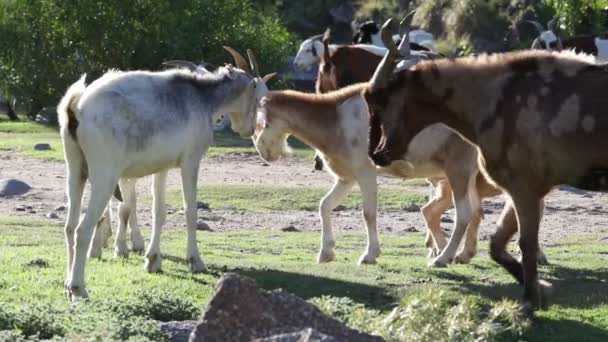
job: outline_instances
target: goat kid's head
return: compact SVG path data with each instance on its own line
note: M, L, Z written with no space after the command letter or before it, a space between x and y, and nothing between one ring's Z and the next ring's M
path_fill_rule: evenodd
M247 52L249 64L239 52L229 47L224 47L233 57L238 68L225 66L230 78L235 79L245 77L249 80L247 85L240 95L234 99L230 105L231 111L230 110L231 129L236 132L242 137L247 138L254 134L256 123L256 113L260 100L268 94L269 90L266 84L276 73L272 73L261 77L259 73L259 67L254 53L249 48Z
M542 49L562 51L563 47L562 42L556 27L555 25L558 19L554 18L547 23L547 29L545 30L541 24L537 21L529 20L523 21L531 24L537 29L538 35L534 40L531 47L533 49Z
M296 55L293 62L295 67L299 70L310 70L314 65L318 63L323 52L323 45L321 41L323 35L317 35L307 39L303 42L302 42Z
M261 102L257 115L256 128L255 133L252 139L259 154L265 161L272 162L284 157L291 155L292 151L287 142L288 135L286 132L286 126L281 120L277 118L271 121L268 120L266 108L266 97Z

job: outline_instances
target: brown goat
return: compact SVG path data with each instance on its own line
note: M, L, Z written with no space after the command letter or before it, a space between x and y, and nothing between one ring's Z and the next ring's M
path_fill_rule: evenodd
M475 147L464 140L460 136L444 126L439 126L430 134L423 135L426 139L445 142L432 149L419 147L434 145L429 141L421 140L420 144L410 147L409 161L413 166L394 171L404 177L435 177L442 174L445 178L432 179L431 183L437 188L435 195L421 210L427 225L426 245L430 250L429 256L438 257L430 262L430 266L445 267L449 262L468 263L477 251L478 230L482 214L480 199L494 196L503 193L488 183L482 175L478 176L477 158L478 153ZM329 31L326 32L322 41L325 47L320 63L316 86L317 93L327 93L357 82L364 82L371 78L382 58L362 49L341 47L336 49L330 56L328 47L329 41ZM456 216L454 233L447 243L440 226L440 215L456 204ZM466 238L462 250L456 254L466 229ZM542 252L538 259L543 264L548 263ZM360 60L365 60L366 64L359 64ZM429 53L426 57L434 57ZM471 187L470 182L476 182Z
M537 276L538 233L544 196L556 185L568 184L578 188L594 191L608 191L608 116L605 112L608 102L600 93L608 86L608 66L595 64L592 57L571 52L525 51L449 60L439 60L420 63L412 69L392 74L398 52L393 45L379 66L366 94L366 98L379 123L382 134L378 147L370 156L377 165L387 165L400 157L416 134L431 124L442 123L450 127L464 138L478 146L483 173L510 196L490 245L491 257L513 275L524 288L524 310L529 313L547 305L546 296L551 285L545 282L539 282ZM509 240L518 231L522 259L521 264L505 250ZM388 42L388 29L385 37Z

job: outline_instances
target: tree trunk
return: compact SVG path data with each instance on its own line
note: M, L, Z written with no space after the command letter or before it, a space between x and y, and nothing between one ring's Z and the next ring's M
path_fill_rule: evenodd
M7 100L6 104L7 106L7 114L10 120L13 121L19 121L19 119L15 112L14 111L13 107L15 102L11 103L11 101Z

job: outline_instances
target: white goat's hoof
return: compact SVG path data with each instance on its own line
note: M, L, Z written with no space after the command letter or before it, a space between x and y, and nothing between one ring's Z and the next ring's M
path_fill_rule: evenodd
M324 263L328 263L336 260L335 251L332 249L322 249L319 253L317 260L319 264Z
M139 252L143 252L145 249L145 242L142 236L141 235L137 235L133 236L133 234L131 238L132 246L131 251L141 253Z
M208 270L206 266L201 259L197 256L198 257L192 257L188 260L190 260L190 272L193 273L204 273L208 272Z
M448 266L449 262L449 261L442 260L441 258L435 258L435 259L431 261L428 265L429 268L445 268Z
M475 253L462 251L456 255L454 259L454 263L461 264L469 264L471 260L475 255Z
M362 255L359 260L358 263L360 265L367 265L376 264L376 257L372 255L365 253L367 254Z
M92 245L88 251L88 258L92 259L94 258L98 258L98 259L102 257L102 247L100 246L96 246Z
M77 301L79 299L84 299L88 298L88 294L84 285L85 284L79 285L70 285L69 282L66 288L66 292L70 301L73 302Z
M161 258L160 253L157 253L146 256L146 259L144 268L147 272L152 273L160 272L161 270Z
M122 242L115 244L115 249L114 253L115 257L119 257L128 258L129 254L129 250L127 246L126 242L122 241L124 242Z

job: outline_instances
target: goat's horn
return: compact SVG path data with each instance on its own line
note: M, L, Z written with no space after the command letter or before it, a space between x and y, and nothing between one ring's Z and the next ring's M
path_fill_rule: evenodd
M531 24L534 25L537 30L539 35L544 31L544 29L541 24L537 21L531 20L525 20L523 21Z
M238 68L247 72L252 73L252 71L249 66L249 65L243 56L238 52L234 49L228 46L224 46L223 48L231 54Z
M256 77L260 78L259 67L255 56L252 50L251 49L247 49L247 54L250 62L252 73L253 76Z
M309 38L307 39L314 40L322 40L323 36L323 34L319 34L319 35L312 36Z
M558 17L554 17L554 18L550 20L547 24L547 29L555 33L555 25L559 20L559 18Z
M399 31L403 31L402 38L400 44L397 49L399 52L402 58L408 58L411 56L409 36L409 33L412 19L416 12L417 11L413 10L404 17L399 26ZM387 46L385 42L385 46Z
M392 38L392 34L390 28L392 23L392 19L388 19L382 27L381 35L384 43L388 50L376 70L371 80L371 85L372 89L379 89L383 88L390 77L395 66L395 61L399 54L399 53Z
M162 63L162 65L174 67L183 67L188 69L191 71L193 71L197 69L197 65L196 64L189 61L179 60L170 60L172 61L167 61Z

